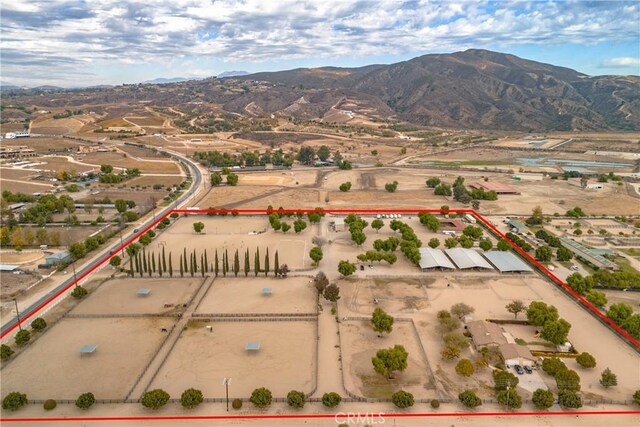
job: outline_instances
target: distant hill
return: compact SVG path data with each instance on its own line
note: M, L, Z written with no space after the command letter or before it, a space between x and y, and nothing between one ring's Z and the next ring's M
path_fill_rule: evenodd
M331 90L341 88L378 98L401 118L412 123L431 126L471 128L532 130L640 130L640 76L601 76L591 77L571 69L528 60L512 55L483 50L472 49L451 54L432 54L389 65L375 65L357 68L344 68L328 67L253 74L246 78L308 88Z
M249 72L243 71L225 71L215 76L218 78L233 77L244 76L249 75Z
M147 80L140 83L147 84L161 84L176 83L183 82L195 79L191 78L177 77L174 77L170 78L158 78L151 80Z

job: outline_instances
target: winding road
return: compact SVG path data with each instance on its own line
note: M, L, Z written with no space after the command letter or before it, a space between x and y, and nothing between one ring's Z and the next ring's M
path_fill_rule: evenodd
M169 205L153 215L148 215L148 220L136 224L135 228L139 230L143 230L148 227L158 218L162 217L180 205L184 205L194 197L202 189L207 189L203 185L203 174L199 166L194 162L182 154L172 151L159 149L159 151L164 151L187 166L193 179L192 186L184 193L180 199ZM23 323L35 313L45 306L51 300L57 297L62 297L66 290L73 284L74 280L73 276L68 278L40 298L35 302L20 311L20 318ZM117 243L104 247L101 253L83 266L76 273L77 277L83 277L110 257L111 253L120 248L121 244L118 240ZM3 338L18 326L18 317L13 317L1 326L0 331L0 338ZM133 238L135 234L134 233L126 239L126 243Z

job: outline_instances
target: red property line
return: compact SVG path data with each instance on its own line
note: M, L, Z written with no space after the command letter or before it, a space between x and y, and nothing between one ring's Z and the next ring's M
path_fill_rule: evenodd
M81 421L137 421L208 420L237 420L270 419L336 419L340 422L347 420L347 414L338 412L334 414L287 414L271 415L267 414L261 415L210 415L160 416L84 417L23 418L1 418L0 422L58 422ZM581 412L573 411L554 411L550 412L482 412L438 413L348 413L351 418L361 416L392 418L416 418L439 417L479 417L514 416L545 416L612 415L640 415L640 411L585 411Z
M326 213L363 213L367 214L400 213L414 214L423 213L463 213L472 214L496 234L505 240L517 251L577 299L586 307L611 326L635 346L640 348L640 343L561 280L540 263L509 239L492 224L477 212L471 209L452 209L445 211L438 209L321 209L269 209L175 209L158 218L137 234L128 239L108 256L42 304L30 314L20 319L21 324L44 308L52 301L80 281L86 277L172 213L199 214L236 214L303 213L321 212ZM187 420L297 419L334 418L339 414L296 414L274 415L244 415L162 416L114 417L64 417L42 418L0 418L0 423L7 422L33 422L88 421ZM382 413L373 415L394 418L450 417L497 416L551 416L574 415L627 415L640 414L640 411L588 411L580 412L556 411L554 412L504 412L416 413L405 414L399 413ZM0 336L1 339L18 326L17 324Z

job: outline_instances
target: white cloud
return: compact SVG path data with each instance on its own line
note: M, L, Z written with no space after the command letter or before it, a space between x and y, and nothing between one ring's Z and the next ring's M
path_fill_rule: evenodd
M57 78L77 71L78 64L129 63L162 64L179 57L191 60L214 58L220 62L246 61L250 62L275 61L302 58L325 58L378 56L394 54L459 50L471 46L482 47L530 44L547 45L571 43L581 45L610 41L638 40L637 24L640 19L640 4L636 2L599 2L561 1L521 3L517 2L396 0L189 0L155 0L148 5L138 0L111 0L76 2L61 0L16 0L2 2L0 29L2 33L2 77L40 75L43 66ZM611 66L633 66L638 64L615 64L614 58Z
M601 65L602 67L615 68L635 68L640 72L640 58L636 57L637 58L631 57L620 57L616 58L611 58L604 61Z

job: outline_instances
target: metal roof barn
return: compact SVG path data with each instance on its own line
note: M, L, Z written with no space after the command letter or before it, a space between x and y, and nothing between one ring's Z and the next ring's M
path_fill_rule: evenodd
M459 269L469 269L473 268L493 270L493 267L479 253L472 249L462 248L454 248L450 249L446 249L445 252L447 255Z
M442 250L430 248L431 247L421 247L420 250L421 258L419 264L421 269L424 271L428 269L438 268L455 269L455 265L449 260Z
M533 269L513 253L505 251L488 251L482 255L501 272L533 272Z

